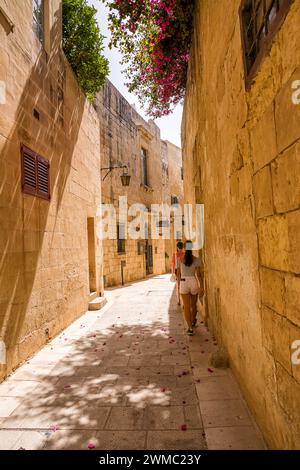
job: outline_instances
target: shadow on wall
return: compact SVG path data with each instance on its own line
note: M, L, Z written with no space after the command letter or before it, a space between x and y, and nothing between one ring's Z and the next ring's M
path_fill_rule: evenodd
M14 411L12 415L1 423L0 428L22 428L25 432L24 437L26 441L26 430L39 429L30 444L36 449L87 449L88 443L92 442L98 449L144 448L146 430L165 429L169 419L170 409L166 410L165 406L176 405L185 415L178 417L178 422L173 431L178 448L186 448L190 432L199 434L199 448L205 448L201 419L197 417L196 406L198 402L194 380L191 373L190 362L183 330L183 321L174 290L169 307L168 324L165 320L152 322L147 316L147 307L144 303L144 294L141 298L141 320L133 324L126 322L126 314L122 302L110 308L105 314L108 320L120 310L119 323L103 329L103 319L94 322L90 331L78 321L81 329L70 327L67 335L63 333L47 346L30 361L30 366L24 365L5 385L9 396L9 388L16 384L15 393L23 379L23 387L31 387L22 404ZM156 303L159 309L163 301L156 291L151 303ZM185 418L189 423L189 431L182 433L180 426ZM134 306L138 313L139 304Z
M0 379L6 375L23 360L45 343L47 338L38 331L42 324L47 300L43 295L44 281L40 272L37 277L38 262L42 263L40 269L47 268L56 255L55 250L51 251L51 236L57 228L59 212L70 171L73 154L81 123L85 99L75 82L72 72L64 57L60 44L60 19L56 17L51 33L52 48L49 56L42 50L30 72L20 98L17 110L13 118L13 125L0 154L1 175L0 192L1 228L2 233L0 249L0 339L4 340L7 348L7 366L0 365ZM51 202L21 193L21 185L20 144L26 145L50 161ZM11 86L17 88L12 77L17 70L9 71ZM48 244L45 251L46 256L40 259L42 248L44 243ZM32 115L35 108L40 114L39 121ZM8 36L7 44L15 39ZM46 231L50 236L44 240ZM33 286L36 281L36 287L33 293ZM23 57L20 63L25 63ZM16 49L12 47L11 53Z

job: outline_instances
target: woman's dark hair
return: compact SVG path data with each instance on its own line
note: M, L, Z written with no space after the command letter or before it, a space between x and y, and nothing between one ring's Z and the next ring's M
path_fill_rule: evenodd
M185 244L185 254L183 260L183 264L187 266L191 266L193 262L194 258L191 248L192 247L192 243L189 239Z
M177 248L178 250L182 250L184 246L183 242L179 241L177 244Z

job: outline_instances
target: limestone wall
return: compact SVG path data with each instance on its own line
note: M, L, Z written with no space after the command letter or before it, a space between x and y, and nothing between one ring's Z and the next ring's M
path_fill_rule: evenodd
M5 18L0 13L0 78L6 85L6 102L0 105L0 314L0 336L5 342L7 350L7 364L0 366L0 380L4 376L87 309L90 291L89 283L87 217L95 218L97 205L101 203L100 154L99 121L95 110L85 99L61 50L61 13L59 0L51 0L49 14L49 35L45 44L46 52L32 30L32 2L28 0L13 2L1 0L0 4L14 25L14 31L10 33ZM50 165L51 202L21 192L21 180L20 147L22 143L49 160ZM95 247L94 279L98 293L102 290L102 246L98 241Z
M179 204L183 206L183 190L182 167L182 153L180 148L168 141L161 141L161 150L163 162L163 203L170 205L171 203L171 197L177 197ZM166 257L166 265L167 271L171 271L172 263L172 257L176 250L176 245L178 240L176 240L174 232L174 223L171 222L170 229L171 239L166 241L165 245Z
M101 145L102 167L107 167L119 165L127 165L131 179L129 188L122 187L120 178L122 170L113 170L104 180L102 186L103 203L114 205L118 216L119 196L127 196L128 207L136 203L143 204L150 208L151 204L161 204L163 200L164 183L163 164L163 158L161 148L160 130L153 121L146 122L126 100L111 82L107 81L97 100L97 110L101 124ZM138 246L140 241L128 239L125 242L125 253L118 253L118 245L117 240L103 240L104 256L104 277L106 287L122 284L122 271L123 273L123 283L144 278L147 273L146 267L145 242L141 240L144 248L139 251ZM153 257L153 274L161 274L168 268L165 256L166 249L164 239L154 240L149 233L149 243L152 247ZM142 180L141 153L143 147L147 152L148 185L144 185ZM106 176L106 171L102 171L102 178ZM151 223L149 217L149 229ZM171 163L174 158L170 158Z
M271 49L263 60L250 91L245 90L243 58L239 14L240 0L202 0L197 2L192 50L182 129L185 197L186 202L203 202L205 206L205 243L206 311L207 319L220 344L227 349L232 367L269 446L273 448L300 448L300 365L293 364L291 358L293 341L300 338L300 249L300 173L299 169L300 143L300 106L292 103L292 82L300 79L300 1L294 1L281 28L274 38Z

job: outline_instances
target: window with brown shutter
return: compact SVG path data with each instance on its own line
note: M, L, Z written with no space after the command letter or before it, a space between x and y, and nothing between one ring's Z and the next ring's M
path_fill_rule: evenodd
M21 159L22 181L22 191L27 194L29 194L45 199L50 200L50 169L48 160L38 154L22 144L21 149Z
M126 251L125 246L126 248L125 231L125 224L121 224L123 223L117 225L117 244L118 254L124 254Z
M244 51L244 60L246 80L246 87L249 88L264 56L268 51L271 46L273 37L279 29L285 18L290 6L294 0L242 0L240 11L240 19L242 36L242 40Z

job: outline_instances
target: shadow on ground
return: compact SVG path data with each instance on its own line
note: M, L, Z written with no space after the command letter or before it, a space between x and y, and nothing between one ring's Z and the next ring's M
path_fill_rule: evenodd
M10 416L0 422L1 439L7 447L33 449L84 449L91 447L102 449L142 449L146 448L203 449L205 445L198 403L181 313L174 291L170 297L160 286L146 292L142 289L130 308L126 296L120 296L113 305L102 314L97 311L89 324L76 322L13 375L10 380L2 385L1 396L3 396L3 387L7 388L7 399L20 401L19 405Z

